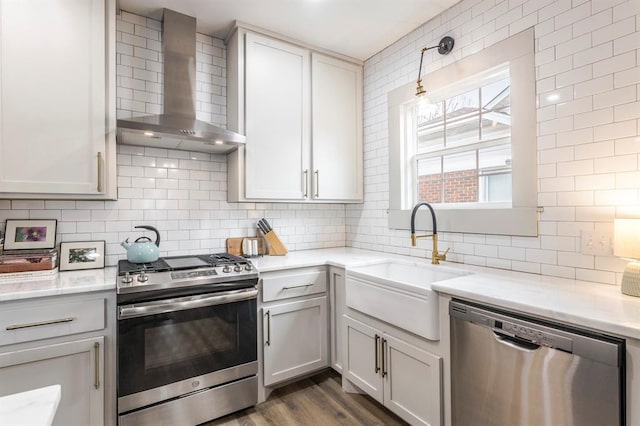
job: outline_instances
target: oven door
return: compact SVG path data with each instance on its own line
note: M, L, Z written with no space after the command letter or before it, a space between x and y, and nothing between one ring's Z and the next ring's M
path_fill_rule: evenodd
M257 374L257 288L253 288L118 306L118 412L122 413L192 392Z

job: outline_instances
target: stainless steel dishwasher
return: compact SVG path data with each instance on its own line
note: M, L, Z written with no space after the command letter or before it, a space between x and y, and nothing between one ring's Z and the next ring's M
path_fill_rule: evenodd
M452 377L452 425L457 426L514 426L518 425L581 426L599 425L608 426L625 424L625 340L594 333L480 305L452 300L450 304L452 347L451 373Z

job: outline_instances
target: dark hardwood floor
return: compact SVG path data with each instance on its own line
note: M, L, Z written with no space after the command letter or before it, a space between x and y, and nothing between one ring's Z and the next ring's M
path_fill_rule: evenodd
M341 377L332 370L328 370L312 377L275 390L265 402L255 407L235 413L205 424L204 426L230 425L237 426L262 425L295 426L316 425L320 426L341 425L407 425L404 421L379 404L369 396L344 393L341 387Z

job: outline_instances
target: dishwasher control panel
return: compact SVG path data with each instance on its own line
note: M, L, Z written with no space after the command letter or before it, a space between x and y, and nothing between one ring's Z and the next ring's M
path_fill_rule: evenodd
M552 347L570 352L571 350L571 340L539 329L521 325L515 323L498 320L493 320L494 322L493 328L504 331L507 334L545 346Z
M557 349L571 353L573 350L573 340L569 337L562 336L557 333L554 333L555 329L539 324L489 311L471 306L453 302L450 305L450 315L454 316L491 329L498 333L539 345Z

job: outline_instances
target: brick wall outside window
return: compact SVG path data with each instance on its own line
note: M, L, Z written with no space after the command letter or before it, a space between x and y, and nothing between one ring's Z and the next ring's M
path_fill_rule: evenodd
M425 201L431 203L442 203L442 188L444 182L444 189L445 197L444 202L451 203L478 202L478 183L477 170L473 169L468 170L449 172L442 174L436 174L419 176L418 187L418 191L419 201Z

